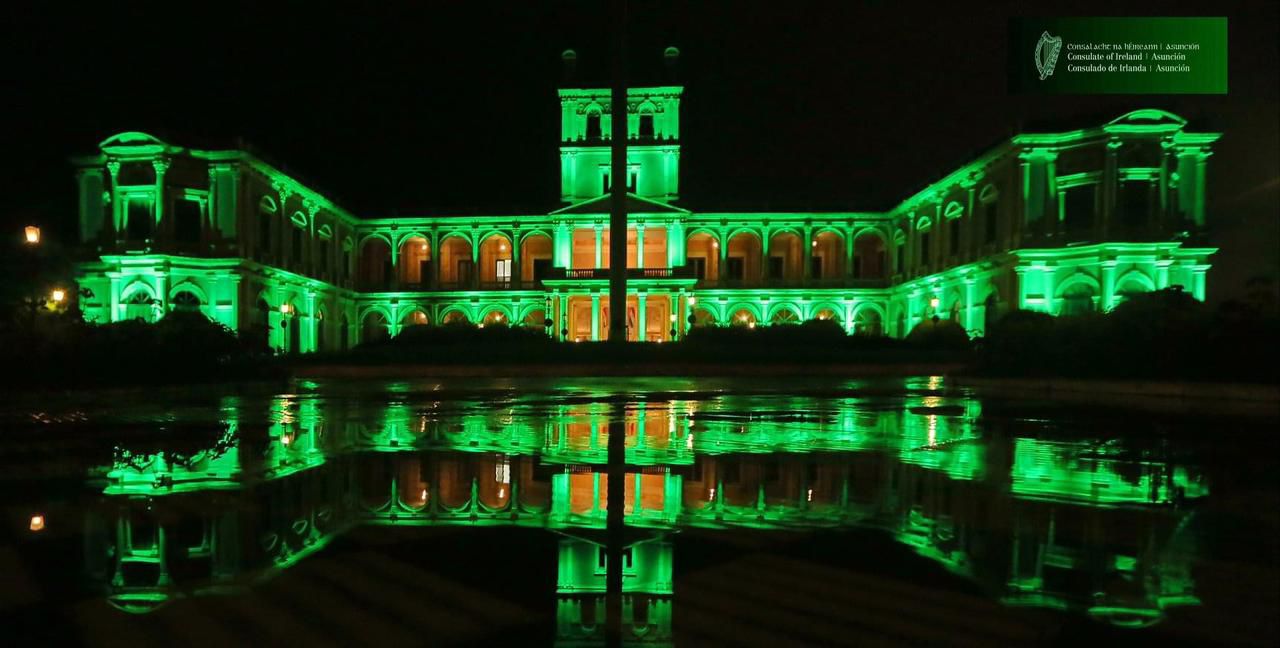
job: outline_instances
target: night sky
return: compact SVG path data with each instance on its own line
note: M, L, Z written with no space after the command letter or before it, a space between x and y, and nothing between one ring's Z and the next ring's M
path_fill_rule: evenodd
M377 9L319 11L320 4L267 8L266 3L196 2L139 5L123 12L106 4L9 7L0 32L6 120L1 135L7 162L0 178L0 206L6 226L39 221L55 229L75 223L75 183L67 156L95 151L97 142L120 130L142 130L178 145L232 148L240 136L264 157L362 216L544 213L558 206L558 85L562 77L560 51L576 49L584 77L605 69L609 55L607 3L453 3L377 3ZM886 2L632 4L630 39L633 86L663 82L662 50L672 44L682 51L678 73L686 89L682 109L682 204L696 210L771 209L885 209L1015 132L1096 125L1137 107L1160 107L1190 118L1194 126L1226 132L1210 162L1210 220L1222 249L1210 278L1211 297L1230 296L1252 274L1280 272L1280 28L1276 2L1157 3L1044 3L1041 14L1076 15L1228 15L1230 94L1225 96L1017 96L1006 91L1006 22L1024 3L976 3L941 14L926 5Z

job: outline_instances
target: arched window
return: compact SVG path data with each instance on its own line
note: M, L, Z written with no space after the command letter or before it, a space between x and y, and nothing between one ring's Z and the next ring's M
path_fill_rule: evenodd
M132 295L125 303L125 320L138 320L146 322L153 322L155 319L155 301L151 296L140 290Z
M693 327L714 326L717 322L715 315L709 310L705 308L696 308L693 313L693 320L691 324Z
M756 316L749 310L745 308L738 310L731 315L730 322L730 326L743 326L751 328L755 328L756 324Z
M1094 308L1094 291L1090 286L1084 283L1076 283L1065 290L1062 296L1062 302L1060 314L1066 316L1074 316L1092 312Z
M183 290L174 295L171 301L171 307L174 312L189 313L199 313L202 304L199 298L193 293L187 290Z
M773 314L770 320L771 325L792 325L800 323L800 319L796 312L788 308L778 308Z
M854 317L854 334L865 336L873 336L877 337L883 335L883 330L881 318L879 312L871 308L862 308Z

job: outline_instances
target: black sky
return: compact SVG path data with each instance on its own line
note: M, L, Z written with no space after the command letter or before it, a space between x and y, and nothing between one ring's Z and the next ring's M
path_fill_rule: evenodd
M955 3L947 12L902 2L632 3L630 38L634 85L658 80L662 49L673 44L682 51L682 195L691 209L884 209L1021 128L1096 124L1138 107L1162 107L1226 134L1211 161L1211 218L1226 238L1243 231L1241 272L1280 264L1280 53L1276 2L1159 3L1113 1L1065 4ZM197 3L59 5L11 7L2 27L6 172L0 175L0 203L4 222L74 220L74 181L66 157L95 150L96 143L119 130L143 130L179 145L231 147L242 136L266 156L362 216L456 213L542 213L558 206L557 130L561 51L572 46L587 69L608 57L606 3L352 3L347 10L321 9L320 3ZM1031 12L1061 15L1228 15L1230 92L1227 96L1016 96L1006 90L1005 43L1008 17Z

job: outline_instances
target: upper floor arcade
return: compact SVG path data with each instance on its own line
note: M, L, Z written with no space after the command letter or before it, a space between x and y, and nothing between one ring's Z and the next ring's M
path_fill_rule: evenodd
M696 278L698 288L882 288L899 286L1016 251L1061 249L1117 242L1195 244L1204 233L1206 161L1219 134L1190 132L1182 118L1159 110L1136 110L1094 129L1017 135L884 212L692 212L669 202L674 192L645 190L643 180L628 198L627 266L636 276ZM103 140L96 154L77 158L81 241L94 259L149 253L181 257L245 260L249 265L282 270L338 288L373 293L401 291L541 290L544 278L600 278L609 268L608 201L598 187L551 213L484 216L429 215L361 220L311 188L247 152L182 148L132 131ZM628 134L638 141L673 147L678 140L680 87L632 89L628 103ZM593 113L608 118L606 90L561 90L563 150L596 147L607 159L607 122L594 139Z

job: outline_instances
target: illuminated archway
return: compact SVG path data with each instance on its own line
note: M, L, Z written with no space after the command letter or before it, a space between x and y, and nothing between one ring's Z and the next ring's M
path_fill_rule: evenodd
M543 309L535 309L529 311L524 317L521 325L526 328L535 329L541 329L545 328L546 318L546 311Z
M779 304L772 309L769 318L770 325L795 325L801 322L800 310L791 304Z
M422 308L413 308L404 314L401 320L401 328L402 332L406 328L414 326L425 326L430 324L429 316Z
M804 261L803 242L800 236L794 231L784 230L773 235L770 239L767 276L769 280L797 281L804 277L803 265Z
M510 285L513 271L512 264L513 251L511 242L506 235L494 233L485 237L482 241L479 248L480 278L481 283L489 286L506 287Z
M866 304L857 309L854 313L853 318L853 331L855 335L859 335L873 337L878 337L884 335L883 324L883 315L877 307Z
M401 243L398 260L399 272L399 279L402 287L410 288L423 286L429 284L431 271L430 258L430 247L426 237L415 235L407 238Z
M725 259L727 279L732 282L748 282L758 279L761 275L761 264L762 246L760 237L754 231L742 230L730 237L727 243L727 255Z
M755 328L758 320L757 315L753 310L747 307L740 307L731 311L729 322L730 326L743 326L751 328Z
M358 272L358 281L361 287L368 290L386 290L390 288L391 272L391 252L389 243L380 236L371 236L360 245Z
M698 231L688 236L686 250L686 262L694 268L696 277L712 285L719 279L719 242L713 234L707 231Z
M481 326L508 326L511 320L510 314L500 308L494 307L487 311L484 315L481 321Z
M832 279L844 276L846 255L844 239L839 233L831 230L824 230L816 235L812 242L812 248L813 266L811 270L812 277L816 279Z
M361 341L366 343L381 341L387 339L389 335L389 323L386 315L376 309L365 314L362 324L362 330Z
M884 238L877 232L873 230L863 230L854 240L854 277L858 279L882 279L887 276L886 259L886 247Z
M527 284L539 281L547 275L553 266L553 242L550 236L539 232L526 235L522 240L520 250L521 280Z
M694 309L692 316L693 320L691 326L696 327L713 326L717 324L717 317L712 311L704 307L698 307Z
M469 323L470 319L465 311L456 308L447 310L443 315L441 319L442 323L446 325L460 325Z
M450 234L440 241L440 249L439 280L442 287L455 289L469 287L473 277L473 265L472 250L470 242L460 234Z

